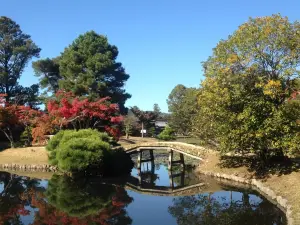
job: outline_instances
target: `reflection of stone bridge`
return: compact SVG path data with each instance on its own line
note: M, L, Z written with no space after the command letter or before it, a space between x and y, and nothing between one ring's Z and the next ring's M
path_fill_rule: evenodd
M187 186L173 187L160 186L144 185L140 186L138 178L132 177L131 177L126 184L125 187L128 190L130 190L144 194L159 196L181 196L199 194L197 193L203 192L203 189L206 185L204 183L200 183L192 185Z
M144 194L158 196L186 196L198 194L203 193L211 193L223 190L219 182L214 179L210 177L205 177L198 179L198 182L193 184L185 184L185 179L187 178L185 175L186 172L183 166L180 171L176 170L176 172L168 169L169 179L169 186L162 186L155 184L155 172L154 174L155 167L151 163L151 171L142 172L138 169L138 177L131 176L126 180L125 189ZM179 178L175 183L174 179Z

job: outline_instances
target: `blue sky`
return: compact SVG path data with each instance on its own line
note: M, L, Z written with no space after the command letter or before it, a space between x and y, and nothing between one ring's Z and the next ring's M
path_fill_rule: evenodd
M108 37L110 43L117 46L120 53L118 59L124 66L130 78L126 84L126 90L133 95L126 105L131 106L136 105L145 110L151 110L154 103L158 103L162 110L167 111L166 99L173 88L178 84L194 87L198 87L203 76L201 62L207 59L220 39L226 39L241 24L247 21L249 17L257 17L280 13L284 16L288 16L291 21L299 20L300 12L300 0L253 0L249 1L226 0L211 1L191 0L104 0L30 0L26 1L20 0L0 0L0 15L5 15L16 21L24 32L31 35L35 43L42 49L40 58L55 57L79 35L88 31L93 30ZM22 76L20 83L27 86L38 82L31 68L30 62Z

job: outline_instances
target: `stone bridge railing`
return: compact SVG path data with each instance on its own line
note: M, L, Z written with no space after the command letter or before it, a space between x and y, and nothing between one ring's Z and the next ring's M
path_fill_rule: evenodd
M203 160L208 152L213 152L213 151L203 147L190 144L188 144L180 142L144 142L146 143L142 143L129 145L125 147L125 151L129 153L135 152L138 149L164 149L168 150L168 149L183 153L183 154L188 155L192 157L197 158L201 160Z

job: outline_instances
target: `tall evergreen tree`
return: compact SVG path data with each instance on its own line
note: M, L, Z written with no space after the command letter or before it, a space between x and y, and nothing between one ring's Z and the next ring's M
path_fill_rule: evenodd
M28 87L24 87L20 85L19 85L15 88L15 92L12 92L12 95L15 96L14 99L14 103L18 104L19 105L25 105L29 106L34 109L38 109L40 104L42 103L40 97L39 90L39 86L38 84L34 84Z
M48 92L52 92L56 93L59 89L58 81L63 77L60 76L59 67L59 57L52 59L48 58L40 60L33 62L32 66L37 77L40 77L40 84L41 88L46 89L45 91Z
M17 83L27 63L34 57L38 57L41 49L32 41L30 35L23 33L18 24L9 18L2 16L0 19L0 93L6 94L6 101L13 101L15 97L19 95L22 90L25 90Z
M124 104L127 99L131 97L124 89L125 82L128 80L129 76L125 71L121 63L116 61L119 52L116 46L109 44L107 37L100 35L93 31L91 31L79 36L73 43L66 48L60 57L52 60L48 59L35 62L33 65L37 75L41 77L41 85L51 91L55 92L58 88L73 92L78 96L87 96L91 99L108 96L111 97L111 102L119 104L121 112L124 112L125 108Z

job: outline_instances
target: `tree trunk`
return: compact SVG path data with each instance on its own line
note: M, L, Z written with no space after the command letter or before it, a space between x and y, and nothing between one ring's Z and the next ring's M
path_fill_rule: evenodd
M14 142L10 140L11 148L15 148Z
M142 129L141 133L142 139L144 136L144 131L143 133L144 127L144 123L142 121Z
M11 144L11 148L14 148L15 147L12 133L10 129L8 127L9 135L9 139Z
M10 129L8 127L7 130L1 129L0 129L5 135L9 141L11 146L11 148L12 148L16 147L14 146L14 142L12 134Z
M268 154L266 149L262 149L259 153L259 157L261 162L261 168L264 169L269 165L269 159Z

